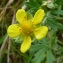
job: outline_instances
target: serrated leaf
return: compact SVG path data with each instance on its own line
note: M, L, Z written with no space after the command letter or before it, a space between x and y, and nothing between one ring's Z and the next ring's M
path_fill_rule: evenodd
M59 29L63 29L63 25L57 21L51 18L46 19L49 21L47 21L48 23L54 31L57 31Z
M35 44L37 45L32 45L30 51L34 52L42 48L43 47L42 44Z
M32 63L41 63L41 61L43 61L45 57L46 48L44 47L38 51L35 55L35 56L32 61Z
M55 58L53 55L51 50L47 50L47 63L54 63L52 62L56 59Z
M47 47L48 45L47 39L45 38L41 40L37 41L36 39L34 43L31 47L30 50L31 52L35 52L43 48L43 47Z

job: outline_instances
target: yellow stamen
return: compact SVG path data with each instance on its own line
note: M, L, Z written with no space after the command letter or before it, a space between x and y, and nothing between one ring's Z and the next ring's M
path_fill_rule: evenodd
M27 21L23 21L22 24L22 30L25 35L29 35L33 30L33 24L32 23Z

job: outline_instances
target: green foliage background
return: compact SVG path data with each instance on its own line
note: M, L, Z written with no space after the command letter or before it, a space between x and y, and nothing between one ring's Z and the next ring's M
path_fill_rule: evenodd
M20 41L16 41L11 39L10 41L11 41L10 49L9 54L9 59L10 57L9 63L59 63L63 63L63 0L59 1L61 0L28 0L30 1L24 0L14 0L11 5L9 5L3 17L3 14L1 15L2 10L4 9L6 4L7 4L8 0L0 0L0 47L2 47L3 42L4 42L7 35L7 31L6 31L8 27L12 22L13 17L18 9L22 7L24 5L28 6L26 7L26 11L32 15L33 17L35 13L39 8L40 8L44 9L45 13L45 17L42 22L42 25L47 25L49 29L47 36L41 40L35 40L32 44L30 50L28 51L24 54L19 51L20 43L21 45ZM7 54L8 56L8 50L9 40L7 40L5 45L4 46L4 50L3 48L2 53L0 59L0 63L8 63L7 60L8 62ZM52 2L46 4L45 6L44 3L47 2L50 1ZM14 19L16 22L15 16ZM2 20L1 18L2 16Z

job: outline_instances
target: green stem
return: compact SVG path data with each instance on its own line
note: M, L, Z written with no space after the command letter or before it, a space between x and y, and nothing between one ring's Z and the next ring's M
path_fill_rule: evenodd
M21 56L22 56L27 59L29 59L26 55L20 52L12 45L11 45L14 50Z

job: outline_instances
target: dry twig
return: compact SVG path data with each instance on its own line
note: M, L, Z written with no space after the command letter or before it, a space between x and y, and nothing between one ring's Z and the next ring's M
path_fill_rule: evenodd
M14 0L9 0L5 7L0 14L0 22L4 16L5 12L6 12L7 8Z
M9 0L5 7L2 11L0 15L0 21L1 21L7 9L7 7L15 0ZM0 57L1 59L2 52L6 43L8 39L8 36L6 36L6 38L4 40L0 50Z
M0 57L1 59L2 52L6 43L8 39L8 36L6 36L6 38L4 40L0 50Z
M8 42L8 46L7 59L7 63L11 62L10 61L9 54L10 56L9 52L10 54L10 45L11 45L10 40L7 35L6 38L4 40L0 50L0 57L1 59L2 52L6 43L7 42ZM13 2L13 0L9 0L9 1L3 10L0 15L0 19L1 21L6 11L8 6ZM16 20L15 19L15 10L14 13L12 20L12 24L14 24ZM23 4L22 9L26 9L26 5L24 5ZM8 41L9 39L9 43ZM2 16L2 17L1 18L1 16Z
M7 63L10 63L10 59L9 57L10 53L9 55L10 51L10 47L11 43L9 38L8 47L7 58Z

